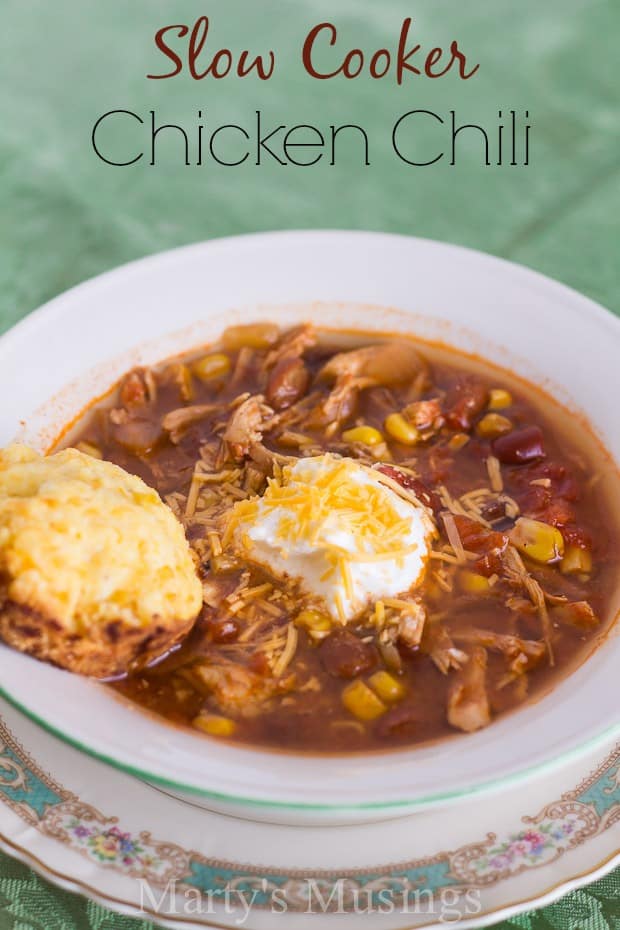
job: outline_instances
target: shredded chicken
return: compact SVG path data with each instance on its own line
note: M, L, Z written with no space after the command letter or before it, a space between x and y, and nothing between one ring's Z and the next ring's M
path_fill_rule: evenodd
M457 648L445 627L439 623L433 623L426 626L423 646L440 672L445 675L451 670L460 669L467 660L467 653Z
M217 576L210 574L203 580L203 599L205 604L209 607L216 609L220 608L225 599L233 598L239 591L246 587L249 581L250 573L247 571L242 573L240 580L235 576L225 574Z
M249 454L253 462L261 469L265 475L272 475L275 464L281 465L294 464L298 457L292 456L287 456L269 449L262 442L253 442L249 448Z
M399 341L384 342L337 354L328 360L319 373L319 379L339 379L346 376L368 379L369 384L390 386L410 382L427 366L417 351L406 339Z
M243 484L244 489L254 494L260 493L265 485L266 479L271 470L270 468L266 468L255 462L246 462Z
M239 461L250 454L252 447L260 443L264 434L273 424L274 410L265 403L264 395L256 395L250 397L233 410L223 435L224 440L233 458Z
M519 674L528 670L538 664L546 653L545 643L537 640L525 640L517 636L509 634L499 634L492 631L472 627L464 630L451 631L451 636L458 642L484 647L490 650L502 653L509 661L509 670L515 674Z
M162 383L169 383L174 384L178 388L181 400L188 402L192 400L194 395L192 380L191 374L187 365L177 362L167 366L162 373L161 377Z
M508 596L505 601L505 606L518 615L532 615L536 613L536 608L530 599L518 594Z
M120 408L114 408L110 410L109 417L109 422L114 425L122 425L128 422L132 418L127 408L122 407Z
M520 555L514 546L508 545L503 555L504 573L512 582L524 588L529 597L536 608L541 621L542 630L547 650L550 665L554 665L554 657L552 641L553 627L549 616L544 593L540 585L536 580L527 570Z
M552 612L553 617L561 622L569 624L583 630L590 630L598 626L599 620L591 606L587 601L579 601L577 602L569 602L555 606Z
M411 422L421 434L424 439L428 439L440 430L444 424L445 420L441 408L441 401L437 398L422 400L410 404L402 410L403 416Z
M274 366L269 377L265 391L268 403L275 409L279 411L289 408L302 398L306 392L311 378L310 373L305 364L300 358L290 357L285 357Z
M472 732L488 725L491 718L489 702L486 687L486 676L487 656L486 649L476 646L472 651L467 662L455 675L448 692L447 714L449 723L453 726L466 732Z
M154 401L157 395L157 386L153 372L149 369L135 368L126 375L121 384L119 390L119 401L123 407L141 406Z
M230 376L228 383L228 389L232 391L245 382L249 378L253 368L256 357L256 352L250 347L244 346L239 350L234 368Z
M420 643L424 629L426 618L426 611L423 605L418 601L412 601L409 608L403 611L399 620L398 627L398 638L404 645L410 648L417 647Z
M265 366L268 370L285 359L290 360L300 358L308 348L313 347L317 342L316 330L312 324L305 323L286 332L275 347L269 352L265 361Z
M224 713L247 717L254 716L263 710L266 703L277 694L290 690L293 685L292 677L276 679L255 673L243 665L220 660L215 664L200 663L189 670L192 681L198 683L207 694L214 699Z
M189 428L195 423L203 419L210 414L217 410L217 406L213 404L206 404L183 407L171 411L164 416L162 423L163 428L169 433L171 441L176 444L178 443Z
M339 376L334 387L328 395L322 399L310 413L306 421L307 426L311 429L341 424L353 414L357 401L359 391L371 383L367 378L354 377L351 373Z

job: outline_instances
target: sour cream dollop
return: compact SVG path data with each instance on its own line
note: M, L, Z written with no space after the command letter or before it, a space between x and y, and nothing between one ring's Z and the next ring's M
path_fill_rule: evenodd
M386 485L381 474L355 460L327 454L300 459L270 480L264 495L235 504L226 533L246 559L264 566L276 577L288 576L297 579L308 593L321 599L331 615L342 623L348 622L373 602L407 592L420 585L425 575L432 539L436 530L430 511L414 496L405 498Z

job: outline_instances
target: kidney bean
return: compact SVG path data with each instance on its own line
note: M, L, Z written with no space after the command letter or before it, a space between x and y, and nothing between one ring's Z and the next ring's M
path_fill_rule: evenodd
M248 662L248 669L253 672L259 675L268 676L271 674L271 669L267 658L264 652L255 652L250 658Z
M350 679L373 668L377 661L376 651L372 645L364 642L348 630L343 628L336 630L323 640L319 649L320 656L324 666L329 673L337 677Z
M419 724L419 708L413 706L409 704L404 703L390 709L387 713L383 715L378 724L377 729L377 734L384 738L397 737L404 737L415 734Z
M302 397L307 390L310 378L310 374L303 361L298 358L285 358L277 363L270 375L266 390L267 401L275 410L283 410L289 407Z
M542 430L535 425L513 431L494 440L492 444L493 452L500 461L505 464L525 464L545 457Z
M209 620L208 626L212 641L216 643L228 643L236 640L240 630L240 624L233 616L227 617L219 617Z

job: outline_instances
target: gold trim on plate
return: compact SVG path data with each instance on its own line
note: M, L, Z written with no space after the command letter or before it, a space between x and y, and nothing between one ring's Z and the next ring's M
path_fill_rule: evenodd
M137 905L120 898L109 895L77 879L65 875L48 866L29 851L10 840L0 832L0 846L7 846L20 853L24 859L30 860L35 871L54 882L54 878L79 887L86 896L131 910L138 919L148 917L156 921L167 920L185 924L220 930L230 930L235 924L221 924L211 920L207 923L178 915L167 916L147 908L140 909ZM573 885L577 882L576 888L588 883L584 880L612 863L606 873L610 872L616 859L620 862L620 850L602 860L594 867L555 884L531 898L520 899L490 910L484 911L475 915L475 921L491 916L501 919L503 912L518 908L524 910L530 909L524 905L532 905L565 886ZM437 925L438 920L422 924L410 924L393 930L422 930ZM567 888L567 893L573 889Z

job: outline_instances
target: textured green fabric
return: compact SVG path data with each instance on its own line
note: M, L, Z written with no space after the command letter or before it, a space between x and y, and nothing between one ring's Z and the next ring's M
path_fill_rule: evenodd
M0 44L0 331L67 287L124 261L199 239L263 229L337 227L388 230L458 242L527 264L575 287L620 313L617 264L620 238L619 84L615 66L620 25L620 4L611 0L468 0L327 0L198 2L191 0L2 0ZM101 113L123 107L145 116L154 107L161 122L195 123L200 108L213 128L224 122L250 123L257 107L271 123L362 124L371 139L371 167L364 167L355 148L344 149L335 166L303 168L247 164L239 168L180 166L174 143L169 142L157 167L112 168L97 160L89 144L92 126ZM434 82L414 79L397 88L390 79L312 82L299 67L299 48L309 27L329 17L338 23L343 44L371 50L396 42L403 17L415 18L415 35L427 48L456 39L481 66L479 76L465 83L450 75ZM453 108L462 121L493 125L498 109L529 110L533 124L531 164L527 167L482 167L479 148L472 140L461 147L457 167L410 168L389 153L389 129L399 115L413 108L427 108L445 116ZM269 82L235 79L195 82L186 77L149 83L144 74L162 67L151 40L156 28L168 23L190 23L203 12L211 14L214 43L277 53L277 72ZM10 859L0 855L0 930L74 930L151 927L110 914L81 898L59 892ZM510 922L527 930L609 930L620 927L620 871L548 909ZM430 126L419 138L422 150L437 138Z
M199 239L254 230L294 227L350 227L397 231L462 243L528 264L575 287L618 311L617 246L620 236L618 81L615 66L620 20L620 4L611 0L468 0L323 0L206 2L202 0L57 0L3 0L0 39L0 224L0 321L5 325L72 284L131 258ZM332 168L324 162L313 168L247 163L239 168L178 166L178 146L170 138L162 165L114 168L101 163L91 151L90 135L95 119L112 108L127 108L147 116L153 106L161 121L188 123L200 108L211 126L238 121L250 123L257 106L272 123L361 123L372 139L371 168L362 167L353 146ZM427 48L456 39L480 65L480 73L466 83L450 75L435 81L414 78L397 88L391 80L312 81L299 66L299 48L310 26L330 16L339 23L343 44L369 49L395 43L405 15L415 16L414 33ZM481 167L479 147L472 138L462 146L458 166L409 167L389 154L389 131L397 116L419 107L492 126L498 110L529 110L533 122L530 167ZM146 81L145 75L166 65L151 41L156 28L167 23L190 23L203 12L211 13L214 44L278 52L278 70L269 82L228 78L218 82L192 81L185 73L174 80ZM435 144L437 130L429 124L419 143L422 152Z

